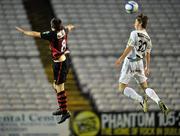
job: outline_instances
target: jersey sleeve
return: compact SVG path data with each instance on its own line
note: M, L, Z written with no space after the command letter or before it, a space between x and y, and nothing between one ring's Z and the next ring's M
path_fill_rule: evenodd
M45 31L47 32L41 32L41 38L45 40L51 40L52 35L50 31Z
M127 47L131 46L134 47L135 46L136 38L136 32L134 31L132 31L128 40Z

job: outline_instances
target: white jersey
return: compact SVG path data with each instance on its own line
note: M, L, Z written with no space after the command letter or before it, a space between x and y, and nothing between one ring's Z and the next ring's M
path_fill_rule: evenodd
M150 38L147 32L145 31L147 30L135 30L131 32L129 40L128 39L127 47L130 46L134 47L133 48L131 52L127 55L127 57L133 59L137 59L137 57L142 59L145 52L150 52L152 47L151 39Z
M131 78L134 77L140 83L142 83L146 81L147 79L146 75L145 77L143 61L143 56L145 53L146 52L150 52L152 47L151 40L149 36L145 30L140 30L142 31L136 30L131 32L130 37L127 44L127 48L128 46L132 46L133 48L129 54L127 56L124 61L121 72L119 80L120 83L128 84Z

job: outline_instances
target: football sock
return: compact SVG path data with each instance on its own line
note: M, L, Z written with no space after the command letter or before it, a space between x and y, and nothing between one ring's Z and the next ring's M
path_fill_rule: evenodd
M60 91L62 92L57 93L57 99L60 109L62 112L62 113L66 113L67 111L67 101L66 92L64 91Z
M149 88L148 87L145 91L145 92L147 95L148 96L158 104L158 103L160 100L160 99L153 89Z
M140 102L143 102L143 97L138 94L135 90L129 87L126 87L124 90L124 95L132 99L136 100Z

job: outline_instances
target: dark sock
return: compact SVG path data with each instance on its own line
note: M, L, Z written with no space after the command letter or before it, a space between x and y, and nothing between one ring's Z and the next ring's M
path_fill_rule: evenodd
M62 113L66 113L67 111L67 101L66 92L64 91L60 91L62 92L57 93L57 99L60 109L62 112Z

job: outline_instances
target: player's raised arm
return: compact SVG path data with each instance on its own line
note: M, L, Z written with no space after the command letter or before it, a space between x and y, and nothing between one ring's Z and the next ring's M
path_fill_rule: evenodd
M40 38L41 37L40 32L32 31L27 31L19 27L15 27L16 29L17 30L25 35L29 36L34 37Z
M67 28L69 32L70 32L77 27L73 26L75 25L69 24L64 27Z

